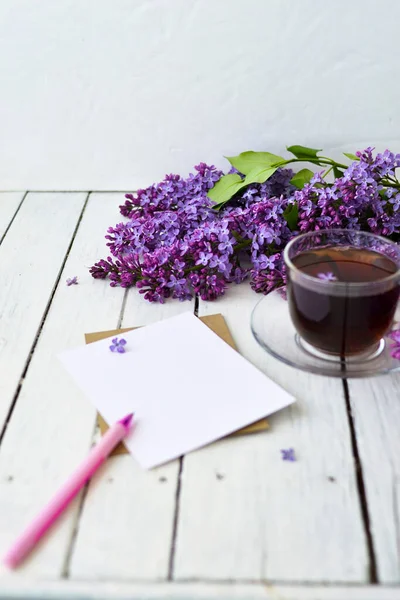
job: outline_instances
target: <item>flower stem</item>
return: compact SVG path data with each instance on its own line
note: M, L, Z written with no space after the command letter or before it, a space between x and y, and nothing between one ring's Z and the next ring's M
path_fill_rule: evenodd
M382 184L386 187L391 187L396 189L400 189L400 183L391 183L390 181L383 179L382 180Z
M324 173L323 178L326 178L329 173L333 170L333 166L332 166Z
M317 158L322 159L323 162L324 160L324 164L329 164L333 166L331 167L336 167L340 169L347 169L349 165L345 165L341 163L339 163L327 157L319 157Z

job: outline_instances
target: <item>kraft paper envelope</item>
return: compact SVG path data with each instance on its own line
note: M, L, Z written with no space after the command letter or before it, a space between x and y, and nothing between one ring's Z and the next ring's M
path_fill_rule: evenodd
M231 347L236 349L234 341L223 317L221 314L199 317L204 323ZM124 328L120 329L90 333L85 334L85 340L87 344L93 343L102 339L130 331L136 328ZM265 418L230 435L239 435L253 433L265 430L269 428L268 422ZM98 418L98 422L102 435L107 431L108 427L99 413ZM111 455L127 453L128 452L124 445L121 443L114 451Z

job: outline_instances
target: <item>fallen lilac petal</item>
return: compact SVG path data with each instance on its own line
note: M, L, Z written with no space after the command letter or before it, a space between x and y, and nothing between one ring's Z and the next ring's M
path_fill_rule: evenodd
M118 337L112 339L112 343L109 347L110 351L112 352L125 353L125 346L127 342L124 338L119 339Z
M291 448L287 449L281 449L282 459L282 460L287 461L295 462L296 460L294 448Z
M78 281L77 276L73 276L75 277L69 278L66 281L67 286L76 285L78 284Z
M318 273L317 277L322 280L325 281L337 281L337 277L331 272L326 272L328 273Z

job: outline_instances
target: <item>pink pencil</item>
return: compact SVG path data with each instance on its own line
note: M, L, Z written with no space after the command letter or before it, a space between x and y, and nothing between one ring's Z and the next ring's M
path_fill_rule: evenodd
M133 414L129 414L111 427L96 446L91 450L88 456L49 502L15 542L3 559L4 564L13 569L23 560L89 479L106 459L116 446L128 433L132 424Z

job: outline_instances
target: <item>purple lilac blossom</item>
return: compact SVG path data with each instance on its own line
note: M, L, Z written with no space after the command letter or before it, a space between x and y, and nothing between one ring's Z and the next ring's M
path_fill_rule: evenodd
M282 299L287 300L287 290L286 286L284 286L277 288L276 291L281 297Z
M290 448L286 449L282 449L281 452L282 456L282 460L287 461L295 462L296 460L296 458L294 448Z
M318 273L317 277L321 280L330 282L335 281L337 281L337 277L331 272L327 272L325 273Z
M286 285L286 276L282 253L287 242L295 235L305 232L336 228L363 230L400 240L400 191L381 184L382 177L395 177L395 169L400 166L400 156L387 151L374 157L370 148L356 154L359 160L355 161L332 183L325 182L322 173L316 173L309 183L299 190L290 183L293 173L290 169L278 169L267 182L248 186L220 211L213 210L213 204L206 194L224 174L215 167L200 163L186 179L178 175L167 175L163 181L125 196L125 202L119 209L126 220L108 229L106 238L110 256L97 262L90 270L94 278L109 279L111 286L136 287L146 300L163 303L168 299L189 300L196 294L205 300L213 300L224 294L229 284L249 280L254 291L265 294ZM291 209L294 204L298 208L298 219L295 229L291 230L285 218L285 209Z
M67 286L76 285L78 284L78 280L77 276L73 276L75 277L69 278L66 280L66 284Z
M391 350L391 356L396 359L400 360L400 329L396 329L392 331L387 335L394 341L390 344Z
M125 351L126 340L122 338L118 340L118 337L112 339L112 343L109 347L112 353L113 352L121 353L125 353L126 349Z

